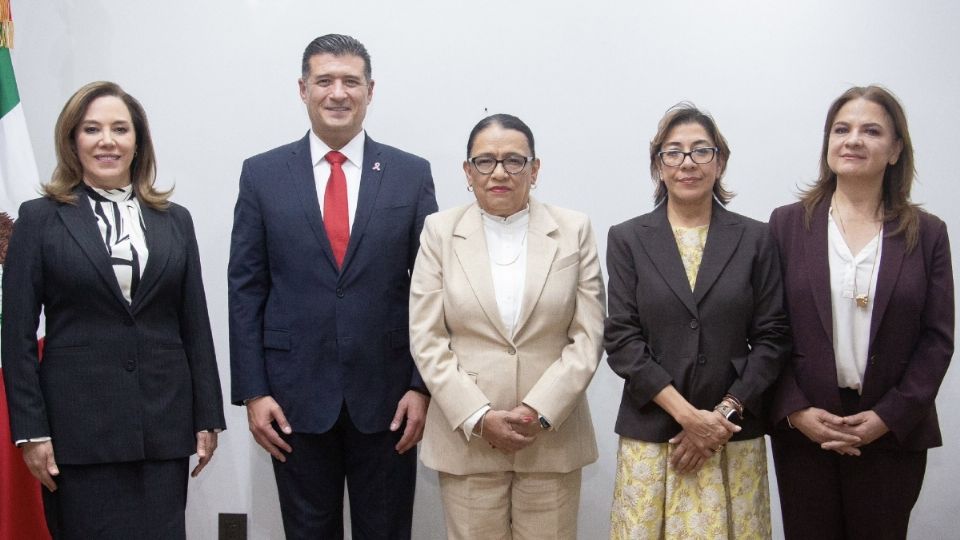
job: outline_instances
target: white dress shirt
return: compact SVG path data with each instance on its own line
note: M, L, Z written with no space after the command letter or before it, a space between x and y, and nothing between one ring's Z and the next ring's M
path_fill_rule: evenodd
M882 248L882 233L876 236L855 255L849 249L837 224L833 218L831 208L828 217L828 244L833 326L833 342L839 387L852 389L862 392L862 383L868 359L870 329ZM855 297L864 293L868 294L869 304L864 308L857 305Z
M347 188L348 214L348 226L352 230L359 192L364 154L365 132L362 130L339 151L348 158L342 165L346 180ZM324 196L331 169L330 163L324 158L332 149L325 143L311 130L309 135L311 158L319 205L322 217L324 205Z

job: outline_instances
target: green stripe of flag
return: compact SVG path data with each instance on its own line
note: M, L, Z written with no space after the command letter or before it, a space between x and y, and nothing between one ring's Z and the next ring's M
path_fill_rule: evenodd
M4 116L20 102L9 49L0 47L0 119Z

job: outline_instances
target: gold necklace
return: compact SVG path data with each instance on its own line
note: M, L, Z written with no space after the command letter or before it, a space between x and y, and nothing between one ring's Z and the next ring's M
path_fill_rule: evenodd
M854 293L854 300L859 308L867 308L869 303L869 292L877 262L881 240L882 226L882 221L878 228L875 252L871 269L870 277L868 281L866 291L862 293L858 293L857 280L857 273L856 266L854 269L854 279L853 283ZM847 236L841 212L836 202L836 196L834 192L832 199L832 206L835 210L845 241ZM852 257L856 255L851 252Z

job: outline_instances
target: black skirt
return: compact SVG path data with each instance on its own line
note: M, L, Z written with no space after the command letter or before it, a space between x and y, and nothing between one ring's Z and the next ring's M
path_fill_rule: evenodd
M58 489L52 493L42 486L45 516L53 540L170 539L184 539L189 457L171 460L83 465L57 465L61 473L54 478Z

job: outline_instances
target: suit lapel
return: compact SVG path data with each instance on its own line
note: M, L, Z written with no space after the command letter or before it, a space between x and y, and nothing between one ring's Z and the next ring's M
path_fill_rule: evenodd
M557 241L549 236L558 230L558 225L542 204L531 198L530 203L530 214L527 237L527 254L524 289L521 307L521 312L515 328L514 335L518 334L531 314L539 299L558 249Z
M639 237L642 245L658 272L678 298L693 316L699 316L695 298L689 284L672 229L667 218L665 202L648 215L642 226Z
M385 169L391 164L381 162L381 152L380 145L367 136L365 137L363 162L361 166L361 178L356 209L347 250L344 258L343 269L348 267L358 247L373 211Z
M73 193L77 196L76 204L64 204L59 207L58 213L70 234L93 265L115 297L126 310L130 308L120 289L103 240L90 207L90 201L82 188L76 188Z
M712 212L711 223L698 272L694 290L695 301L699 304L714 284L736 250L743 233L744 228L739 219L720 205L714 202Z
M473 204L469 207L455 227L453 247L455 254L468 281L484 312L499 334L507 341L512 341L503 324L497 304L491 272L487 247L483 230L481 213L477 204Z
M903 233L888 237L881 237L882 244L881 259L877 262L878 270L877 284L875 290L870 332L869 344L872 346L899 276L906 249L904 235ZM884 229L888 226L895 227L895 222L884 223Z
M832 305L831 301L830 282L828 226L827 214L829 210L829 202L822 202L815 210L811 218L810 229L806 230L801 223L797 224L802 229L803 247L806 256L802 258L806 263L805 273L810 282L814 303L823 328L831 344L833 339Z
M170 214L166 212L162 213L145 205L140 205L145 227L144 233L146 242L149 252L146 266L139 285L132 301L131 310L135 313L146 299L158 282L168 262L171 253L172 231Z
M329 243L322 220L319 198L314 174L308 133L295 147L287 164L297 203L291 200L291 204L299 204L304 212L306 219L329 263L336 272L337 266L336 261Z

